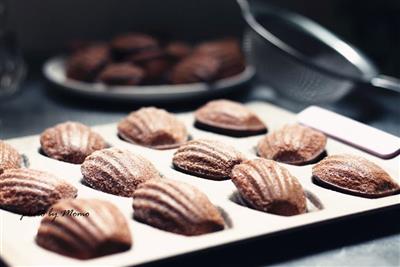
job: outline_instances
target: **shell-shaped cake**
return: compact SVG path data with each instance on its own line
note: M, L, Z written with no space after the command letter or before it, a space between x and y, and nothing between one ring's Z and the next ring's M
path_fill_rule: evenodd
M195 187L185 183L163 178L162 180L154 180L141 184L134 194L133 206L134 210L134 218L140 221L160 229L188 236L198 235L218 231L224 229L224 220L219 211L210 201L205 194L200 191Z
M313 167L312 172L314 182L325 187L341 192L368 198L377 198L400 193L400 186L392 179L388 173L379 166L372 162L362 157L348 154L341 154L337 155L328 156Z
M133 112L132 112L118 124L118 134L124 139L130 142L149 147L157 149L167 149L177 147L188 140L188 133L185 125L172 114L164 110L153 107L146 107Z
M324 153L327 140L326 136L322 133L313 129L297 124L287 125L278 130L268 134L260 140L257 148L259 156L284 163L296 165L300 165L310 163L317 159Z
M267 129L265 125L255 113L240 103L229 100L221 99L211 101L197 110L195 114L195 123L196 127L206 130L223 134L235 136L247 136L265 133Z
M238 190L240 195L248 205L255 209L266 212L281 215L288 216L300 214L306 212L306 199L304 191L301 185L295 177L290 174L288 170L272 160L257 158L259 159L249 160L235 166L232 171L231 178Z
M199 139L190 141L180 147L175 153L173 157L173 164L176 169L190 174L215 180L220 180L229 178L230 172L235 165L241 163L245 158L241 153L237 151L231 146L225 144L219 141L204 139Z
M24 215L36 215L44 213L51 205L62 199L71 198L75 198L77 194L77 189L68 183L46 172L24 168L20 168L18 169L9 169L4 171L4 173L0 175L0 208L16 213Z
M51 207L51 214L46 214L42 220L37 233L36 240L37 244L46 249L67 256L80 259L88 259L121 252L128 250L132 245L132 240L129 228L125 218L118 208L113 204L107 201L95 199L76 199L72 200L64 200L57 203Z
M169 77L170 82L173 84L183 84L198 83L203 82L208 83L217 80L221 64L218 59L210 55L192 54L178 62L171 70Z
M87 126L81 123L68 121L63 123L58 124L53 127L47 129L40 135L41 150L48 156L55 159L71 163L79 164L83 162L86 157L95 151L107 147L105 140L100 135L93 131Z
M21 155L19 154L17 150L10 145L0 140L0 174L1 174L7 169L19 168L21 167L22 159Z
M109 148L94 152L94 153L87 157L81 166L81 171L83 175L83 181L91 187L104 192L120 196L131 197L134 191L139 184L151 179L161 178L160 174L155 168L152 163L143 157L132 153L127 150L124 150L116 148Z

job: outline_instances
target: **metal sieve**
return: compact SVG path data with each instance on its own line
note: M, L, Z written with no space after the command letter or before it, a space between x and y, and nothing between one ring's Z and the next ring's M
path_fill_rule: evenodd
M249 60L256 68L261 81L266 82L279 93L289 98L299 101L312 103L331 102L339 99L345 95L354 87L377 87L393 91L400 92L400 80L395 78L379 74L378 68L361 51L347 43L326 29L309 19L297 14L269 5L263 1L237 0L241 8L244 17L250 29L245 35L244 46Z

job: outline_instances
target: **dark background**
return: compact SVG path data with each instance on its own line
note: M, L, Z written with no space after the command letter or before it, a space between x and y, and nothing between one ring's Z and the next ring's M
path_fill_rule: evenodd
M165 37L187 39L191 40L230 35L240 36L245 26L235 0L171 0L166 1L156 0L56 0L8 0L9 28L14 29L17 33L26 55L30 58L40 58L50 56L62 50L69 39L106 39L112 37L115 33L133 30L155 32ZM338 0L265 0L265 1L303 14L313 19L357 46L373 59L383 73L400 77L400 0L370 0L360 1Z

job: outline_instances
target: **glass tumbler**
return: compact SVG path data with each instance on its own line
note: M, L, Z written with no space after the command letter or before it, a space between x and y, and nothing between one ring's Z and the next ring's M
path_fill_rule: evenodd
M0 0L0 100L6 99L10 96L15 94L19 89L21 83L25 76L26 71L24 62L21 53L17 44L16 38L15 34L7 29L6 22L7 20L6 15L6 1Z

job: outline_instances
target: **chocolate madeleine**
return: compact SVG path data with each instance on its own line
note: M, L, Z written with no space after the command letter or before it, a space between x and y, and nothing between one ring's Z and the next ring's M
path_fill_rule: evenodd
M240 103L223 99L210 101L195 112L195 126L205 130L233 136L247 136L265 133L267 130L265 124L259 119L257 115Z
M245 159L243 155L232 147L221 142L213 140L200 139L190 141L180 147L175 153L173 157L173 164L176 169L190 174L215 180L228 179L231 171L235 165L240 163Z
M306 212L306 197L301 185L295 177L290 174L288 170L272 160L257 158L259 159L249 160L235 166L232 171L231 176L232 181L237 188L241 196L249 206L255 209L266 212L280 215L289 216L304 213Z
M21 167L22 159L21 155L19 154L17 150L10 145L0 140L0 174L2 174L6 169L19 168Z
M234 38L228 38L209 42L204 42L196 47L193 53L211 56L217 59L220 63L220 67L218 73L218 79L225 78L238 74L244 71L246 65L244 56L241 50L240 44L238 40Z
M145 108L142 108L136 111L132 112L118 124L118 134L124 139L130 142L149 147L157 149L167 149L177 147L188 140L188 134L185 125L172 114L164 110L153 107L149 107Z
M140 33L127 33L122 35L116 36L111 42L111 46L114 58L118 60L124 59L129 56L146 51L153 50L159 50L159 45L158 40L149 35Z
M81 171L83 175L83 182L95 189L108 193L120 196L131 197L134 191L139 184L151 179L157 178L161 178L159 173L155 168L150 161L138 155L133 154L127 150L123 150L116 148L109 148L94 152L89 156L87 157L81 166Z
M105 67L100 73L97 78L97 80L105 84L110 85L136 85L140 83L143 79L145 74L143 69L139 67L133 65L129 63L113 63Z
M23 168L18 169L11 169L5 170L3 174L0 175L0 208L16 213L24 215L36 215L44 213L49 207L61 199L70 198L75 198L77 194L77 190L75 187L64 181L59 179L53 175L45 172Z
M93 131L87 126L78 122L67 122L58 124L53 127L47 129L40 135L41 150L48 156L55 159L71 163L79 164L83 162L85 158L93 152L107 147L107 144L101 136Z
M178 61L190 55L193 49L189 44L181 41L174 41L170 43L165 47L165 52L168 57L173 61Z
M389 174L376 164L364 158L357 156L345 154L340 155L336 155L328 156L313 167L312 172L314 184L315 183L330 189L345 193L359 196L367 198L377 198L400 193L400 186L391 178Z
M134 218L149 225L171 232L189 236L198 235L218 231L224 229L224 220L217 208L210 202L206 195L193 186L185 183L167 179L149 181L140 185L138 189L134 192L133 198Z
M42 220L37 233L36 242L39 246L51 251L67 256L80 259L88 259L121 252L128 250L132 245L131 234L125 218L116 206L107 201L95 199L76 199L61 201L51 207L51 213L46 214Z
M69 57L66 63L66 76L71 79L88 82L93 82L94 79L101 70L110 60L110 55L108 46L104 44L97 44L95 45L88 46L79 50Z
M218 77L220 66L219 60L212 56L205 54L193 54L183 59L174 66L171 71L169 79L171 83L176 84L186 84L203 82L207 83L215 81Z
M299 165L310 163L318 159L324 153L327 140L326 136L322 133L313 129L297 124L292 125L286 125L282 128L274 132L268 134L260 140L257 148L259 156L269 159L288 164Z

